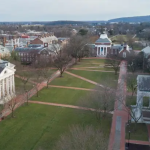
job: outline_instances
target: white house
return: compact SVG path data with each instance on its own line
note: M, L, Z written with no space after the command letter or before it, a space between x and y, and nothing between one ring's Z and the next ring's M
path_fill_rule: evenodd
M0 59L0 104L3 104L7 102L12 99L15 95L15 84L14 75L16 70L14 69L15 65L12 64L7 61L4 61Z
M108 38L107 34L101 34L99 39L95 42L95 46L97 51L97 56L107 56L108 50L109 52L111 47L112 41Z

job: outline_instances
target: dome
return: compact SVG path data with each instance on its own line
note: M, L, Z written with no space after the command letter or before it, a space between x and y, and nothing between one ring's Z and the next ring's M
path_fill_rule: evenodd
M100 37L101 39L105 39L108 38L107 34L101 34Z

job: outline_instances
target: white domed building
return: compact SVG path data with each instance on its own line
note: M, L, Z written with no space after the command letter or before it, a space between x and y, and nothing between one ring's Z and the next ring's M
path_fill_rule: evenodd
M108 37L107 34L101 34L99 39L95 42L95 48L97 52L97 56L107 56L107 55L111 48L112 42Z

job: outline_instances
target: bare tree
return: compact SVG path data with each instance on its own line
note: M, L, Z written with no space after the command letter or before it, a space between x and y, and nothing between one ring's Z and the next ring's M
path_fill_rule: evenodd
M127 79L127 85L128 89L132 91L132 97L136 91L137 87L136 76L132 75L129 75Z
M101 150L107 150L108 146L108 139L106 135L101 131L103 130L95 129L91 126L86 126L85 128L78 126L74 126L72 127L71 127L68 134L65 134L61 136L59 141L57 143L55 148L53 149L58 150Z
M14 111L17 104L17 97L12 98L8 103L8 106L11 112L11 117L14 118L15 116L14 115Z
M76 63L78 58L80 62L80 59L88 55L89 51L89 49L87 45L88 42L87 37L79 36L81 35L75 35L77 36L73 36L70 40L70 42L68 46L69 48L68 47L68 52L74 59L75 57Z
M87 97L81 99L79 105L89 108L89 111L91 107L92 108L95 110L94 112L96 116L96 117L99 121L102 117L106 117L108 113L109 114L114 110L114 106L116 95L116 91L111 89L108 87L96 87L94 92L93 90L89 95L88 93Z
M56 50L55 52L56 54L54 59L53 64L60 72L60 77L62 77L62 75L65 70L69 64L71 60L71 57L67 55L69 54L66 53L66 47L63 47L60 51Z
M120 60L118 57L108 57L110 58L106 60L106 64L112 66L112 67L115 72L115 74L116 76L119 70L121 61Z

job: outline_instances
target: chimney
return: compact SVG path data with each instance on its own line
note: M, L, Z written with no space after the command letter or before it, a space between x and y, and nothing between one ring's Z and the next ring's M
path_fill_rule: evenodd
M44 43L44 47L48 47L48 43Z
M16 49L16 45L14 45L14 51Z
M3 45L5 48L6 42L6 37L3 37Z

